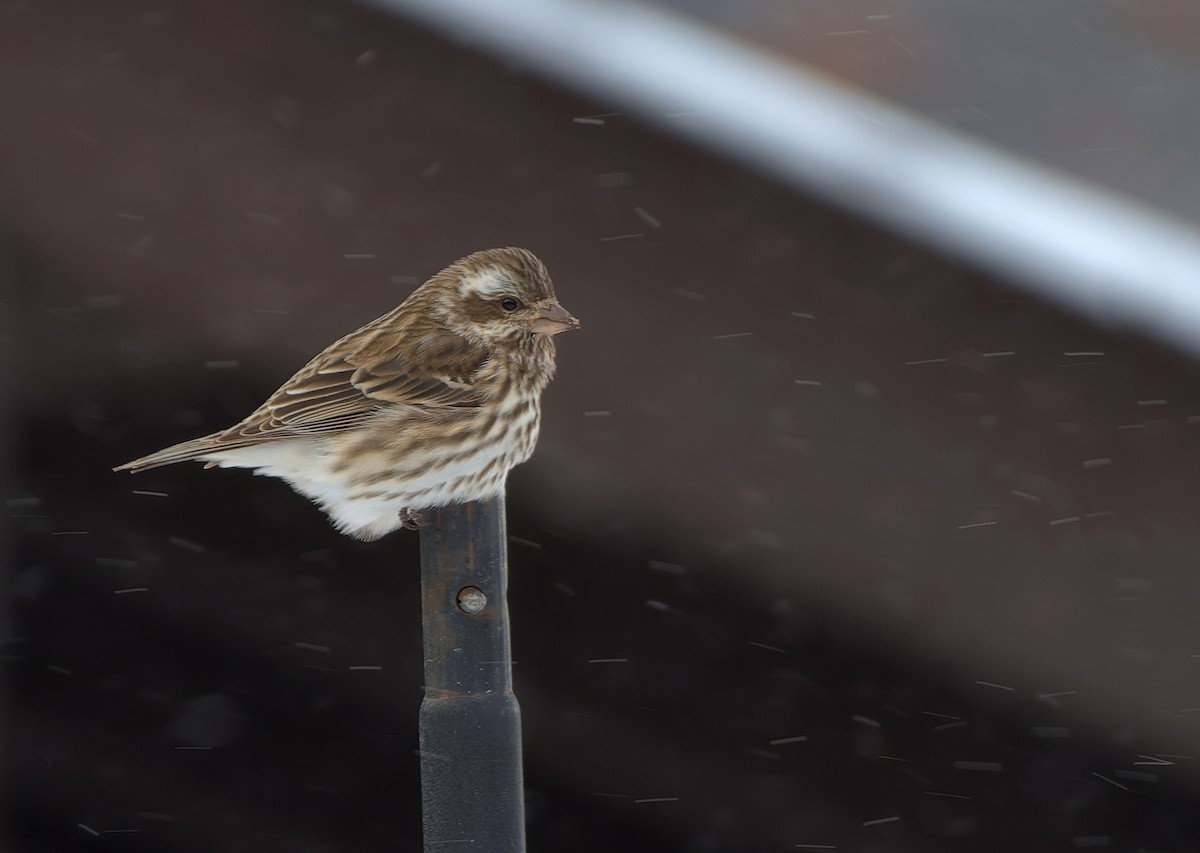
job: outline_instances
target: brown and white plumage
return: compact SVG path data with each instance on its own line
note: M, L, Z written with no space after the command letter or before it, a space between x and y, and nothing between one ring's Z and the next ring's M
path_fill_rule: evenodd
M410 522L422 509L495 496L502 492L508 470L530 457L538 437L541 394L555 373L553 335L580 325L558 304L547 270L538 258L525 249L505 248L477 252L450 265L413 292L399 307L329 346L286 382L246 419L223 431L170 447L115 468L134 472L182 461L199 460L210 466L254 468L255 473L279 477L319 505L341 531L361 539L374 539Z

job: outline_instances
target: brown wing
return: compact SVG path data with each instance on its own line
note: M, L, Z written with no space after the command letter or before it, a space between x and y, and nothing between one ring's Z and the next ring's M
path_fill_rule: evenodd
M474 379L487 360L487 352L452 334L444 333L421 338L409 357L384 353L382 357L372 357L369 346L347 357L336 353L342 348L336 344L287 381L260 408L242 422L222 432L178 444L113 469L136 472L173 463L203 458L216 451L248 446L272 440L347 429L355 426L383 408L399 405L426 412L477 407L482 399Z
M219 443L238 443L348 429L358 425L385 407L406 406L423 411L480 406L482 396L473 379L488 359L486 351L447 331L428 335L401 351L380 351L368 345L357 352L344 354L335 346L307 366L272 395L259 409L240 423L220 434Z
M419 315L409 323L397 324L395 311L331 345L284 384L251 415L231 428L161 450L113 469L138 471L188 460L201 459L216 451L248 446L271 440L339 431L355 427L385 407L409 407L415 412L433 413L480 406L484 394L475 381L488 358L486 350Z

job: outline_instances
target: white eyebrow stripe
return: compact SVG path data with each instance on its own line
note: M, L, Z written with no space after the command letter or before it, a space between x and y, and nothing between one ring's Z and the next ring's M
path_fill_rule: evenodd
M473 295L487 299L512 291L513 285L509 278L496 268L492 267L487 267L462 277L460 285L460 295L464 296Z

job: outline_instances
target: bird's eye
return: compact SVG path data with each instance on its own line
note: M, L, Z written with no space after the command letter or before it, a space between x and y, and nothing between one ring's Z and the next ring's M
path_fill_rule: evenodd
M505 297L500 300L499 304L504 310L509 312L516 311L520 306L520 302L516 299L512 297Z

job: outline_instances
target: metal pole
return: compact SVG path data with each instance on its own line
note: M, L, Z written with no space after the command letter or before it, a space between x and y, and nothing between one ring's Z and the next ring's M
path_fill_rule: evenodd
M669 131L741 159L749 165L1010 278L1034 294L1109 326L1143 332L1200 358L1200 244L1194 223L1180 221L1047 167L1029 163L860 92L670 10L689 4L578 0L364 0L374 6L428 21L473 46L487 47L564 86L573 85L620 108L629 107Z
M507 561L504 498L428 510L421 537L425 696L420 709L419 725L424 847L426 853L473 850L489 853L525 853L525 841L520 709L513 691L507 601Z
M8 340L0 344L7 349L7 356L0 365L0 455L0 483L12 489L16 483L12 476L14 469L10 443L17 432L16 412L20 411L16 405L16 340ZM11 647L6 648L4 641L15 637L15 615L9 609L8 591L14 575L10 575L10 563L16 558L11 538L13 527L7 513L0 517L0 653L11 651ZM9 243L4 233L0 231L0 303L16 298L16 283ZM10 781L0 784L0 794L8 794L13 781L3 770L10 770L17 765L8 761L9 750L0 743L0 778L7 777ZM5 731L7 700L5 692L7 678L0 681L0 732ZM7 326L0 329L0 337L17 332Z

